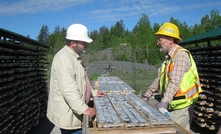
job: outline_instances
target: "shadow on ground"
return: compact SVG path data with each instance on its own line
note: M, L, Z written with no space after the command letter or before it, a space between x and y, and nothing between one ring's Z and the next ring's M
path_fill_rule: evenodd
M45 118L40 119L39 124L37 126L33 126L28 132L27 134L61 134L60 129L53 125L47 118L48 117L43 117Z

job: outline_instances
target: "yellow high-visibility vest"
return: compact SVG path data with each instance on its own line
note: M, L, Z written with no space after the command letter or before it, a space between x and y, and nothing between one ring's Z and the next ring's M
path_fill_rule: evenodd
M168 110L176 110L184 108L194 103L198 98L200 92L202 92L202 89L200 84L199 77L196 65L192 57L192 56L188 50L183 48L179 46L175 51L175 53L171 58L170 60L166 59L164 61L161 67L161 73L159 86L160 90L160 94L163 95L163 94L166 90L168 86L170 78L170 75L173 69L174 65L174 61L178 52L181 51L186 51L188 54L190 58L191 63L191 67L188 72L185 72L181 83L179 88L172 101L169 105L168 108Z

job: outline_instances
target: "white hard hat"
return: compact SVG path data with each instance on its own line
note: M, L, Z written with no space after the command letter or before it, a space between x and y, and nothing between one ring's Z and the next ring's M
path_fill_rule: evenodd
M66 39L71 40L83 41L84 42L91 43L93 40L89 37L88 36L88 31L86 27L84 25L80 24L73 24L69 26L66 33Z

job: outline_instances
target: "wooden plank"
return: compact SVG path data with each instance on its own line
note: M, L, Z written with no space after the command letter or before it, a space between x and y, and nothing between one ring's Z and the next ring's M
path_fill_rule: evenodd
M209 101L206 101L206 106L210 107L214 107L214 103Z
M221 91L221 87L219 86L217 86L216 85L215 90L220 91Z
M174 123L174 127L176 130L177 134L189 134L189 132L181 126L175 122L174 121L175 125ZM153 98L150 98L148 102L148 105L149 103L152 107L156 108L156 104L160 102L159 101Z
M120 119L118 122L114 122L113 117L116 117L118 120L119 118L117 114L112 105L107 96L103 96L105 97L94 97L94 106L96 110L96 116L97 114L96 118L97 124L96 122L98 129L102 130L105 129L103 130L112 129L124 129L124 124ZM109 112L109 110L112 110L112 112Z
M214 109L212 108L203 108L203 111L207 113L213 113L214 111Z
M216 103L216 106L215 106L217 110L220 110L221 112L221 104L217 105Z
M216 98L215 100L217 103L221 103L221 96L220 98Z
M105 134L103 133L108 134L128 134L126 133L135 134L161 134L159 133L164 134L177 134L176 129L174 128L156 128L142 129L124 130L113 130L99 131L98 129L94 128L89 128L88 132L90 133L88 134ZM189 134L187 133L182 133L185 134Z
M202 106L202 105L206 105L207 101L206 103L206 100L201 100L203 101L196 101L196 104Z
M200 122L207 122L208 120L204 118L200 117L196 117L196 119Z
M200 99L207 99L207 95L202 93L200 93L199 98Z
M175 128L177 133L175 134L191 134L189 132L177 123L175 121Z
M197 122L197 125L201 127L206 127L206 123L201 123Z
M138 112L134 105L133 105L124 97L128 95L124 95L120 94L122 95L114 95L108 96L110 101L111 100L117 99L121 100L121 102L115 101L111 101L112 104L114 108L123 122L124 124L124 129L142 129L150 126L150 123L146 120L144 116L143 117L139 111ZM123 117L126 115L129 118L127 118ZM122 116L124 112L125 114L124 116ZM137 119L140 118L141 120ZM125 110L120 110L123 109ZM133 99L135 99L134 97Z
M89 119L88 115L83 115L83 123L82 130L82 134L88 134L89 132L88 133L89 123Z
M203 93L206 93L210 95L214 95L214 92L212 92L208 90L203 90Z
M188 134L189 133L184 130L186 129L184 129L177 124L176 125L180 127L164 127L162 128L156 127L145 129L124 129L126 130L118 129L120 130L113 129L115 130L111 129L102 129L102 130L98 128L95 126L96 127L89 126L89 119L87 115L84 115L83 117L83 121L82 134L105 134L103 133L108 134L123 134L127 133L134 134L152 134L156 133L157 134L161 133L166 134L178 134L176 133L180 131L184 134Z
M216 127L213 125L211 125L205 124L205 127L210 130L216 130Z
M99 81L98 80L94 80L92 83L92 86L94 90L98 90L99 85Z
M211 114L207 113L207 115L205 112L204 117L209 118L213 118L213 114L209 113Z
M214 111L214 115L220 117L221 117L221 111Z
M199 112L194 110L193 113L198 116L203 116L203 113Z
M220 97L221 97L221 93L215 93L215 96Z
M195 111L202 112L204 110L202 109L206 109L202 106L195 105L194 109Z
M173 121L166 118L165 123L161 120L162 117L158 115L156 119L160 118L160 121L155 123L160 124L158 125L150 125L151 120L147 120L148 121L144 122L145 120L140 120L143 118L139 118L139 121L133 120L136 117L138 120L137 116L131 116L129 112L133 113L135 115L142 115L139 117L145 117L140 112L140 106L138 109L138 106L131 103L132 102L130 101L135 99L133 97L135 96L129 96L134 99L127 100L129 99L128 97L125 101L125 96L122 96L123 92L121 92L119 97L115 97L113 93L112 93L114 97L111 99L109 95L110 94L107 94L108 100L104 101L101 101L103 105L97 103L98 101L95 96L94 101L94 106L96 110L96 121L92 122L92 123L94 127L91 127L89 123L84 124L83 133L86 134L98 134L102 133L109 134L123 134L127 133L136 134L149 134L158 133L171 134L182 133L187 134L188 132L178 124ZM109 110L109 106L114 107L114 111L117 112L117 115L123 115L122 113L119 113L120 109L123 108L125 113L130 116L128 116L130 120L130 122L124 119L128 119L123 116L122 117L120 116L120 122L112 122L108 120L104 121L104 119L107 119L100 116L103 111L103 113L106 118L108 114L104 114L105 110L107 110L107 108L103 109L104 105L103 104L105 102L106 104L106 101L110 102L112 102L111 105L107 105ZM93 86L95 90L99 90L99 87L101 84L99 80L93 82ZM110 87L109 83L110 85L111 83L111 88L114 92L117 84L109 82L116 82L114 81L108 80L107 82ZM158 101L154 99L150 99L149 103L150 102L156 102L156 103L152 105L154 110L156 110L155 106ZM116 99L117 100L122 101L126 103L117 103ZM89 122L88 118L84 118L84 122ZM134 110L135 111L127 110L127 107L129 110L132 106ZM119 112L117 109L116 111L118 105L120 105ZM114 100L115 104L111 101ZM114 116L110 115L112 116L110 117L116 117ZM130 93L129 95L133 93L129 92ZM105 79L107 78L109 77L105 77ZM168 123L172 122L172 124ZM137 97L136 95L135 98ZM157 112L152 112L155 113Z

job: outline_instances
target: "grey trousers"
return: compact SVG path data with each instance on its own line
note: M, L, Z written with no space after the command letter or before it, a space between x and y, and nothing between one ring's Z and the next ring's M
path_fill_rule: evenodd
M194 104L192 105L187 107L179 110L170 111L170 118L181 126L185 129L190 132L190 125L192 121L192 116L193 112Z

